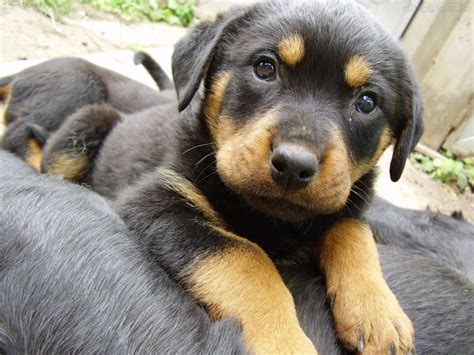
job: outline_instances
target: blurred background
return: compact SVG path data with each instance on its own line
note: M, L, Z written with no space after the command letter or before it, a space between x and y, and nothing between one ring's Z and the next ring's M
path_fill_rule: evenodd
M374 14L391 34L400 40L413 64L421 85L426 106L425 131L420 144L411 158L401 182L392 184L387 173L391 152L384 155L380 164L381 173L376 192L400 206L422 209L430 208L447 213L459 210L470 220L474 222L474 178L473 49L473 15L472 0L357 0ZM187 28L236 4L244 4L252 1L177 0L0 0L0 76L8 75L50 58L62 56L79 56L155 87L154 83L145 70L132 64L133 51L140 49L149 52L169 73L171 55L174 43L186 33Z

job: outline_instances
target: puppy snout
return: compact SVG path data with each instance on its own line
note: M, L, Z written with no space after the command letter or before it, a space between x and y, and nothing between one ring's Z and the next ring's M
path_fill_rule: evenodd
M272 179L285 189L300 189L305 187L310 184L317 172L319 166L317 157L315 155L304 148L299 146L287 144L281 144L273 151L270 157L270 164Z

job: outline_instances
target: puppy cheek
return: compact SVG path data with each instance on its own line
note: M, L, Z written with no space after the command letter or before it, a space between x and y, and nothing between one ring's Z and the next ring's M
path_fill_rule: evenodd
M314 203L316 209L321 213L330 213L335 212L343 208L346 203L350 193L351 185L348 152L342 142L337 142L334 146L328 149L325 155L319 171L315 178L314 182L310 186L307 195L308 203Z
M244 126L238 128L232 124L232 119L221 117L218 138L216 139L217 143L216 162L217 171L226 186L238 193L250 193L267 192L272 191L272 181L269 164L270 151L272 140L276 130L275 125L275 118L274 109L262 115L249 120Z
M269 165L269 157L272 133L268 130L262 130L264 131L244 132L235 135L227 140L218 150L216 156L216 165L218 174L226 185L236 192L251 193L264 190L268 190L272 182Z
M352 157L351 162L350 172L351 178L353 184L363 176L372 170L384 152L393 141L393 134L389 127L385 127L382 132L377 146L371 156L361 160L357 161Z

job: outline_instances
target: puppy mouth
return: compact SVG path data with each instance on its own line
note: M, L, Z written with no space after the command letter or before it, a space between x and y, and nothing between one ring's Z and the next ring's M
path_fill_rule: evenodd
M310 217L315 213L305 207L295 204L286 200L282 198L258 197L252 196L254 197L246 197L246 198L250 204L266 214L283 220L290 221L298 221L306 219Z
M313 208L311 208L292 202L285 198L281 197L274 197L251 195L246 194L242 196L250 205L269 216L273 216L279 219L290 222L298 222L312 217L317 214L322 214L331 212L324 209L318 209L317 211Z

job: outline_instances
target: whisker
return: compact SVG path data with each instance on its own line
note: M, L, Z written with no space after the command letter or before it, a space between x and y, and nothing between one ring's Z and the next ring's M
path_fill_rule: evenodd
M183 155L195 149L206 146L212 145L214 143L203 143L205 144L200 144L192 147L188 149L182 153Z
M369 197L367 196L363 196L362 194L351 188L351 192L352 192L366 203L368 204L369 202L367 198Z
M199 179L202 175L214 162L215 161L211 161L205 168L203 168L196 178L195 180L197 184L199 181Z
M206 159L211 156L215 154L215 152L212 152L208 154L201 158L195 165L195 167L196 167Z
M214 175L218 173L217 172L216 170L212 170L208 175L204 176L201 180L196 183L198 183L202 182Z
M354 185L351 189L356 189L360 192L365 196L365 198L369 199L369 195L366 190L365 190L358 186Z

